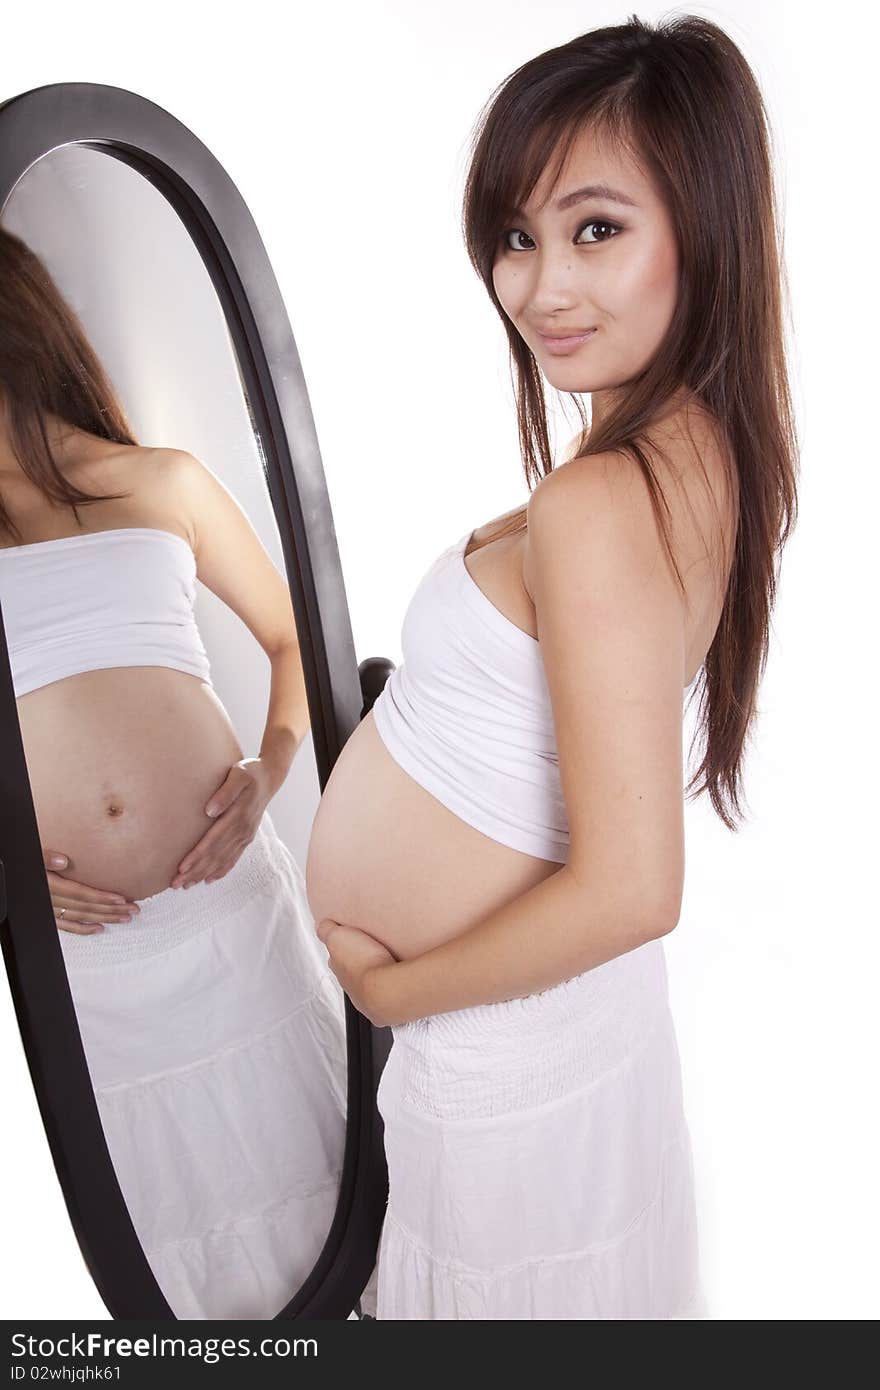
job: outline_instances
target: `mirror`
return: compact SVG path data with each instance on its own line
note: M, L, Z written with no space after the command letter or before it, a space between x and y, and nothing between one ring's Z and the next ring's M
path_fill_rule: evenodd
M279 632L279 597L288 580L260 442L224 314L198 249L167 199L131 166L82 144L55 147L28 168L5 205L1 225L39 258L83 333L112 393L97 408L117 402L131 442L69 427L57 414L46 420L51 454L64 478L88 493L123 495L77 508L52 499L18 464L10 448L10 413L0 411L0 498L22 535L0 532L0 595L21 736L42 848L70 856L65 869L47 871L60 948L110 1160L145 1258L175 1318L274 1318L310 1277L337 1211L346 1139L347 1089L345 1002L314 929L302 872L320 790L301 667L290 647L267 650L254 633ZM121 894L138 909L121 921L89 889ZM271 701L276 730L258 770L235 765L258 758ZM181 861L212 832L190 867L191 888L172 887ZM295 744L277 731L293 708L301 719ZM212 797L225 803L215 822L204 812Z

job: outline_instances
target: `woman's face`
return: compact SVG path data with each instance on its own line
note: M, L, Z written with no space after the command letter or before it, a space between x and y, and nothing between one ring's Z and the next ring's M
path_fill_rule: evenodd
M550 170L546 170L527 203L502 236L493 270L493 283L501 305L525 341L551 385L563 392L608 392L632 379L649 363L669 325L677 302L679 259L673 226L666 208L646 176L629 156L605 149L587 129L575 141L554 191L547 186ZM566 336L594 330L585 340L558 351L541 334ZM579 189L604 184L606 193L579 194Z

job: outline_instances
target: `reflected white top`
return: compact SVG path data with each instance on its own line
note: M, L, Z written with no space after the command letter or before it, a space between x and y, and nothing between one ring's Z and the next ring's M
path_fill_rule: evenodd
M210 665L193 613L196 590L196 560L186 539L160 528L124 527L0 549L0 610L4 622L16 698L70 675L96 669L136 666L164 666L188 672L210 685Z

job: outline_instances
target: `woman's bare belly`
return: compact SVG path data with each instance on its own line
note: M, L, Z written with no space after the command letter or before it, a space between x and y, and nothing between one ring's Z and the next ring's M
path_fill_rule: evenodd
M244 756L225 709L212 688L191 674L165 667L123 667L76 673L18 698L17 709L42 848L68 854L70 862L62 876L137 900L168 888L181 860L215 822L203 812L205 804L227 775L230 766Z
M499 843L464 822L416 782L391 757L379 735L370 712L350 736L332 769L314 820L308 850L305 876L310 908L317 924L323 916L362 928L379 940L399 959L413 958L463 933L487 915L561 868L559 863L530 856Z

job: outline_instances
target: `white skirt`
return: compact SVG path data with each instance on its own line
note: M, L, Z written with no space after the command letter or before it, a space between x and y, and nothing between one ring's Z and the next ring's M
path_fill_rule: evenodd
M669 1004L663 941L654 940L554 988L518 1000L438 1014L397 1027L376 1096L384 1127L390 1192L378 1258L377 1319L530 1320L704 1318L708 1315L699 1279L697 1226L690 1137L683 1110L679 1053Z
M256 836L224 878L179 890L169 888L140 901L141 912L128 923L106 924L102 933L59 936L108 1150L131 1218L153 1273L176 1318L273 1318L305 1281L322 1248L334 1217L342 1169L347 1108L347 1065L343 994L315 932L302 873L265 812Z

